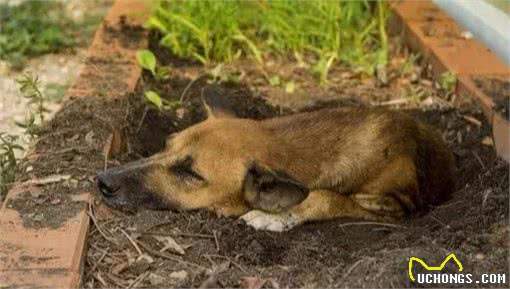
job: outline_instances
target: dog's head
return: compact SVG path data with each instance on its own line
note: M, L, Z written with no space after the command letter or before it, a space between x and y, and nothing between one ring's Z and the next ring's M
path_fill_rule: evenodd
M278 212L302 201L308 194L308 188L284 171L267 165L278 163L274 158L272 136L259 121L235 118L221 109L212 109L208 106L209 117L204 121L173 135L168 138L165 149L152 157L107 170L96 177L99 190L108 205L127 211L135 211L140 208L153 209L171 209L180 210L204 208L212 209L223 215L239 215L251 209L260 209L272 212Z

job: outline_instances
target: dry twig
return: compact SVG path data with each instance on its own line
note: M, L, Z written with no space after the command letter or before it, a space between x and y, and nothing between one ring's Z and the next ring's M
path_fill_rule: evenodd
M100 234L108 241L117 246L118 246L117 241L107 236L102 229L99 224L95 215L92 202L89 202L89 207L87 213L86 211L87 214L91 219L95 227Z
M350 223L344 223L339 225L339 227L353 226L356 225L370 225L383 226L395 228L400 228L402 229L406 228L405 226L388 223L372 222L352 222Z
M136 250L138 252L139 256L142 256L143 254L139 247L133 239L122 229L119 230L125 235L128 240L133 246Z

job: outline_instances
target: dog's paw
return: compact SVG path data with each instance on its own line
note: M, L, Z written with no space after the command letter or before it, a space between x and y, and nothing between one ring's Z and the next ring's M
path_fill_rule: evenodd
M240 217L250 226L251 226L257 230L265 230L269 231L280 232L287 231L300 224L299 220L296 217L289 213L281 213L273 214L258 210L253 210Z

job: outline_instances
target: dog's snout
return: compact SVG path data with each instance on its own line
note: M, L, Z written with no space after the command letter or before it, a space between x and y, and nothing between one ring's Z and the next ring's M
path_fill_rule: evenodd
M116 195L114 194L119 190L119 186L116 186L111 180L108 176L107 174L102 174L97 176L97 185L100 192L105 198L110 198Z

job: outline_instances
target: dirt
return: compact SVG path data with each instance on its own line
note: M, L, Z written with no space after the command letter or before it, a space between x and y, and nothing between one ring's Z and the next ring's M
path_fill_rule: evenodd
M370 223L353 220L338 220L306 224L284 233L256 231L235 218L220 218L209 212L163 212L143 211L135 215L128 215L106 208L99 197L89 211L94 220L88 242L83 280L83 288L129 287L245 287L258 288L255 283L268 287L415 287L407 275L409 257L423 258L429 264L440 264L449 253L455 253L464 266L466 272L474 274L508 272L508 244L509 240L508 203L509 173L508 164L497 158L490 143L490 130L480 111L475 107L453 108L448 97L433 89L432 83L418 66L406 75L400 69L407 56L395 55L387 69L388 81L366 77L351 68L338 65L331 71L329 84L321 87L312 75L289 61L276 60L264 70L267 75L277 75L286 82L293 80L297 87L291 94L282 86L270 86L260 70L248 61L225 66L221 75L214 80L209 76L211 67L206 68L174 58L159 50L159 62L173 67L170 79L157 81L145 74L136 92L121 98L108 98L108 85L99 96L71 100L44 128L39 139L20 168L19 181L43 180L53 175L70 176L65 180L41 187L41 193L25 192L20 199L11 203L20 213L28 226L57 227L77 212L73 198L79 192L94 190L94 176L97 171L153 154L162 148L165 137L203 119L206 115L200 101L203 93L221 93L227 97L239 116L260 119L307 110L338 106L388 106L394 109L403 109L438 128L456 157L457 173L457 189L451 200L425 214L413 216L397 224ZM144 104L143 92L147 89L155 89L168 101L184 100L176 109L161 112ZM115 157L105 158L103 153L109 137L116 131L122 135L123 150ZM115 83L124 74L108 71L111 83ZM454 273L457 269L447 265L446 270ZM177 253L179 245L185 254Z
M395 226L359 223L354 220L339 220L308 224L284 233L260 232L246 226L242 221L228 218L218 218L209 212L158 212L144 211L136 215L125 215L115 212L115 218L107 218L99 225L113 243L107 241L96 230L92 231L90 243L95 245L89 250L87 257L87 268L95 267L86 280L85 287L99 286L97 274L103 278L108 286L129 286L137 277L149 274L138 286L159 287L197 287L213 280L210 287L238 287L243 276L256 276L268 281L266 287L301 287L412 287L407 274L407 261L412 256L423 258L430 264L440 263L450 252L454 252L463 263L466 271L474 274L508 271L508 166L504 161L496 159L492 149L481 144L482 139L490 134L485 122L480 128L467 122L463 116L467 115L482 120L482 115L478 111L447 109L409 112L440 128L457 158L457 180L459 189L450 201L422 216L416 216ZM165 245L154 237L170 236L186 250L182 257L169 252L159 253ZM122 233L121 229L134 238L143 253L151 256L150 261L139 259L133 246ZM167 276L185 269L188 277L184 280L176 280ZM101 258L105 251L110 258ZM447 267L448 272L455 272L453 268Z
M478 77L474 79L476 86L481 89L485 94L492 98L495 105L494 109L502 115L506 120L510 120L510 112L509 108L510 100L510 91L509 89L510 85L510 81L508 79L493 77Z
M16 198L7 202L7 207L17 210L22 217L23 223L24 226L30 228L47 228L47 227L55 229L60 227L67 219L75 216L86 207L87 203L79 200L73 199L68 195L64 193L65 187L61 187L57 186L53 188L50 186L44 190L46 191L33 193L29 192L24 192Z
M90 236L85 272L84 287L132 286L145 287L249 287L259 281L268 287L414 287L407 274L409 257L415 256L426 260L428 264L440 264L449 253L454 252L464 265L464 270L479 278L479 274L508 272L508 203L509 172L507 163L497 158L490 143L490 130L480 111L475 107L453 108L445 98L433 89L425 79L412 84L398 75L386 86L373 79L364 79L351 69L340 67L333 70L329 87L319 87L314 77L299 74L291 65L279 64L274 68L284 80L291 75L301 88L291 96L280 87L270 87L257 70L243 63L224 67L227 72L246 76L240 81L213 82L204 68L172 57L161 52L159 62L174 67L170 80L156 81L145 74L137 92L129 96L131 109L127 135L133 151L122 162L153 154L162 148L166 136L204 119L205 115L200 100L204 93L220 93L227 96L239 116L259 119L324 107L380 105L402 97L402 86L411 85L426 95L422 100L395 106L440 129L456 158L457 172L457 190L451 200L427 213L409 218L396 225L374 224L352 220L339 220L307 224L284 233L260 232L246 226L242 221L231 218L219 218L205 211L185 212L159 212L143 211L133 216L107 210L100 201L94 211L98 221ZM179 109L161 112L143 105L144 89L154 89L169 101L185 100ZM182 256L165 249L164 237L170 237L186 251ZM456 272L456 267L448 265L444 271ZM399 70L390 66L390 74ZM126 235L136 242L137 249Z

